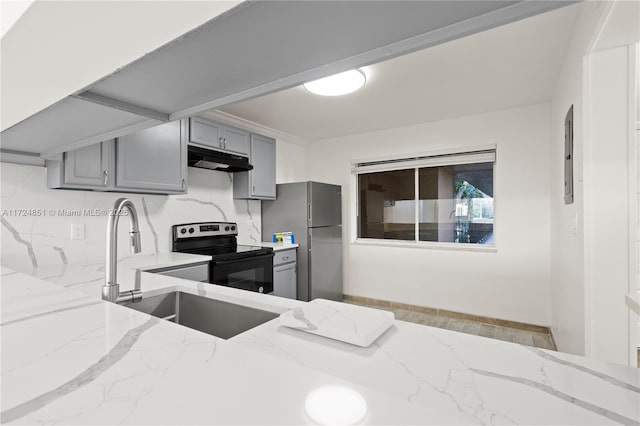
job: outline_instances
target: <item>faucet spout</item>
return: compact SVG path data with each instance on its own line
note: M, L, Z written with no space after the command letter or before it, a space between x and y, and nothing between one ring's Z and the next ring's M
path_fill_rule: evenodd
M102 288L102 298L107 301L114 302L120 302L129 301L134 302L140 299L141 294L139 289L120 293L117 278L117 232L120 216L128 216L130 224L129 236L131 253L139 253L141 250L141 244L137 213L135 208L132 202L125 198L120 198L115 203L108 219L106 239L106 246L105 283Z

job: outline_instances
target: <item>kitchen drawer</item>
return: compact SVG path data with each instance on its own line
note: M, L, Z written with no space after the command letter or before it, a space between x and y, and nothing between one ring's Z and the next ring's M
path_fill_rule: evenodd
M209 282L209 263L201 263L203 264L191 265L183 267L167 268L147 271L160 274L194 281Z
M276 251L274 254L273 265L275 266L292 262L296 262L296 249L295 248L291 249Z

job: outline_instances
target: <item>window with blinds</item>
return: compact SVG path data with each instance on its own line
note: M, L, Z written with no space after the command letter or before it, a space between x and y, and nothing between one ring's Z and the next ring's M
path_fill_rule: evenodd
M358 239L370 239L494 245L494 168L496 160L495 150L478 151L357 163L353 164L353 172L357 175L358 197Z

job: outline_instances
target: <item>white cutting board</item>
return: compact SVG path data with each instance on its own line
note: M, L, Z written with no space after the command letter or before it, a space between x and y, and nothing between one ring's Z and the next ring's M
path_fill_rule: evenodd
M395 318L392 312L322 299L316 299L303 306L292 309L281 314L279 320L282 326L299 330L363 347L368 347L385 331L391 326Z

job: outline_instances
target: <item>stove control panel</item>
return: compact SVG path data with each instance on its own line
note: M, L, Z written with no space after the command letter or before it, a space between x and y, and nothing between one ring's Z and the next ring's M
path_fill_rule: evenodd
M237 236L238 232L236 223L226 222L208 222L204 223L199 223L175 225L172 227L174 239L220 236Z

